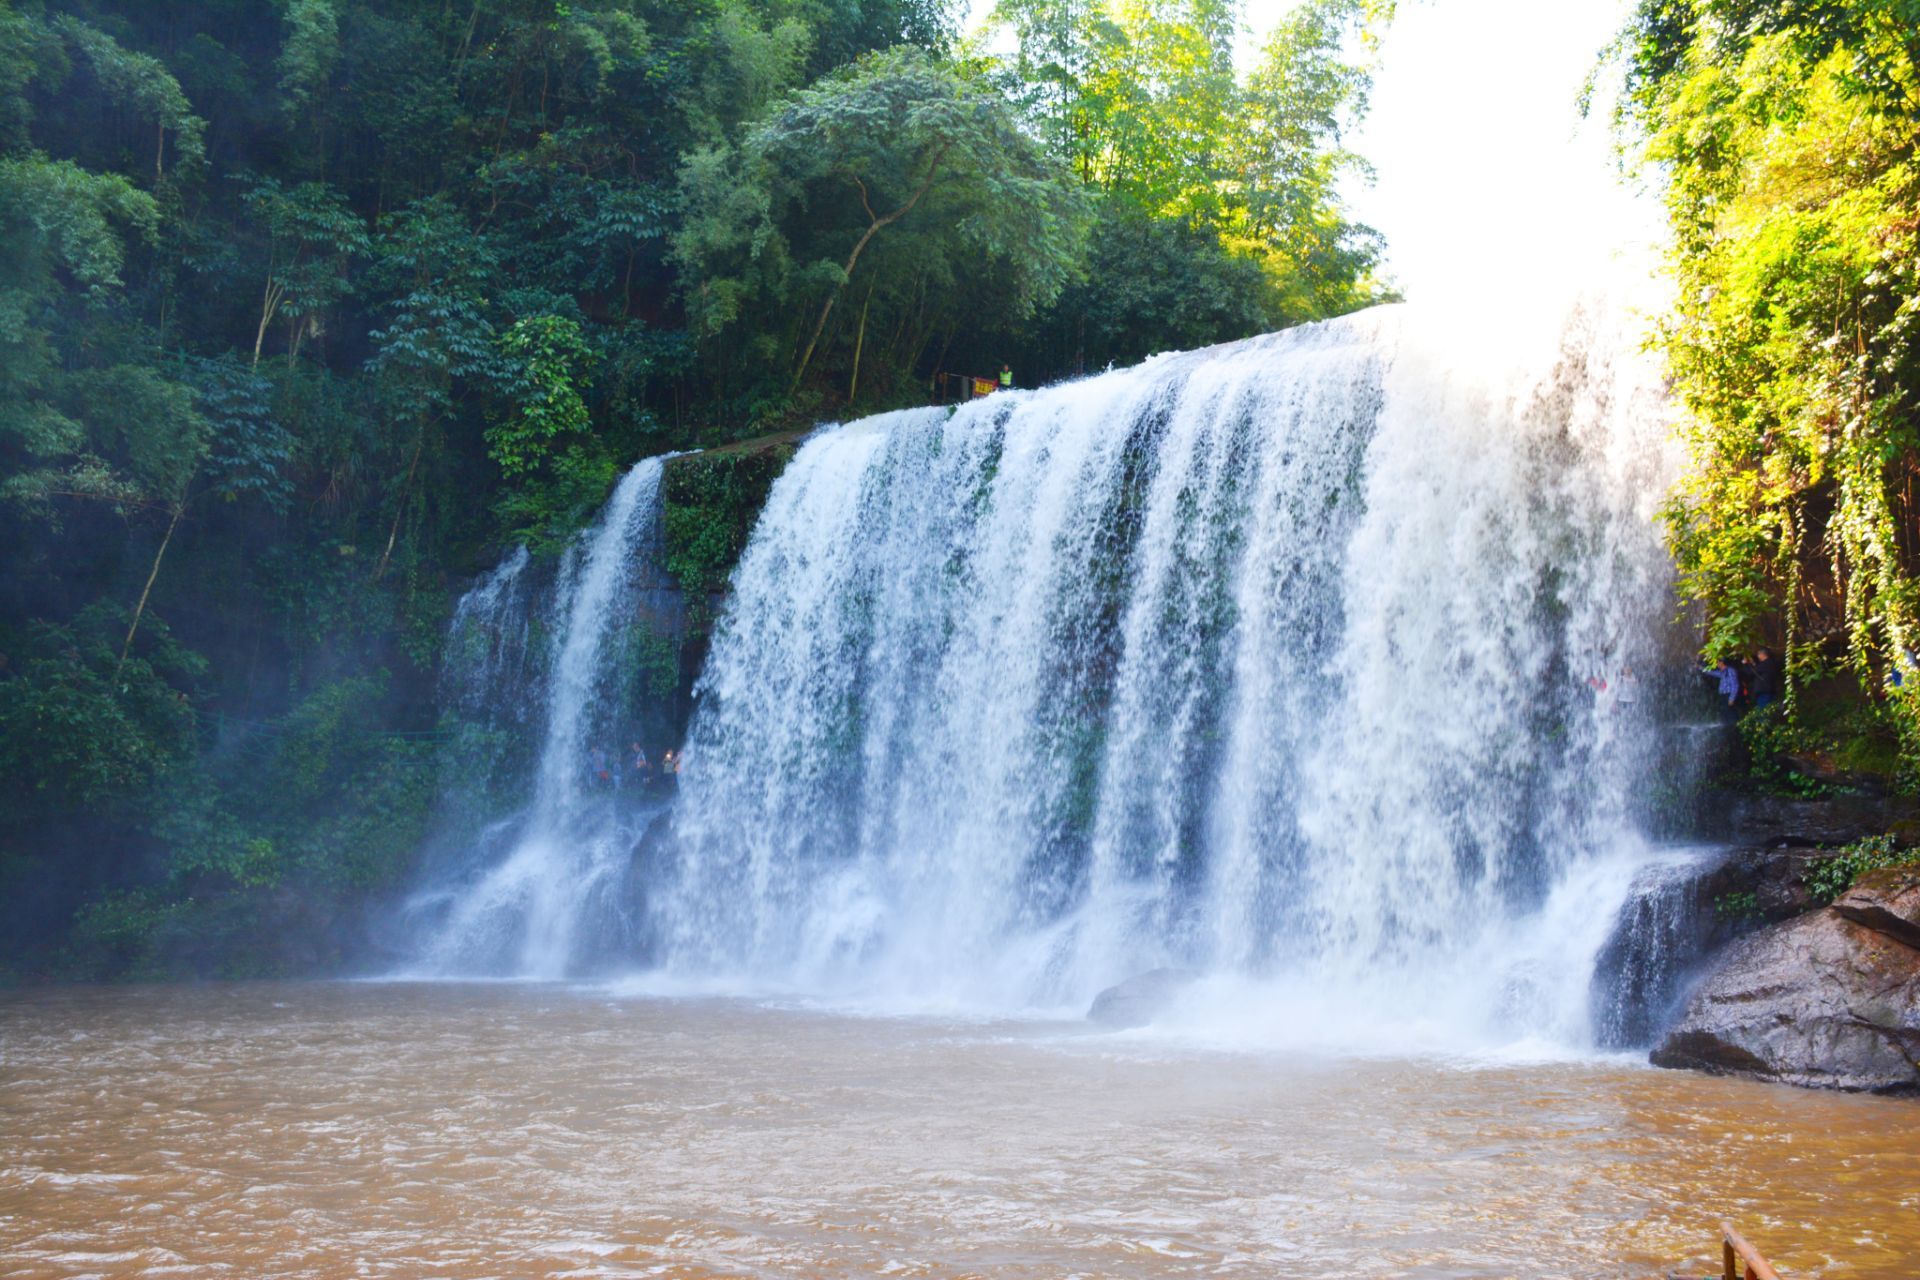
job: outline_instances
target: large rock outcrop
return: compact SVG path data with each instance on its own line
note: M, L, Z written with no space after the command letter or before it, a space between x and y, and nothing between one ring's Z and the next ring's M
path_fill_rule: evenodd
M1881 872L1864 878L1842 900L1848 906L1823 909L1763 929L1732 944L1692 996L1681 1019L1651 1055L1655 1065L1741 1075L1799 1085L1861 1091L1920 1093L1920 946L1909 945L1904 930L1920 926L1920 885L1905 878L1915 873Z

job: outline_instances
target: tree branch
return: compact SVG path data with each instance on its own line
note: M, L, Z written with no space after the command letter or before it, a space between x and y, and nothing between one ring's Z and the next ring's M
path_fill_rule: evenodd
M926 175L906 202L888 214L876 217L867 201L867 190L856 175L853 180L860 189L863 203L870 217L870 224L853 248L843 268L843 278L826 299L790 385L789 394L798 388L814 354L825 325L841 293L850 279L860 257L867 245L881 229L899 220L911 211L929 191L935 180L951 144L943 141L930 161Z

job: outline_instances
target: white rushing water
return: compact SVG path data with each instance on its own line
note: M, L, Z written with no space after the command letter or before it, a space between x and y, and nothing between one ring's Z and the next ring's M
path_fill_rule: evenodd
M670 840L671 866L649 890L650 958L667 973L933 1003L1067 1007L1138 971L1168 964L1311 995L1328 1009L1430 1012L1467 1002L1511 1032L1553 1034L1584 1018L1591 967L1645 852L1632 835L1655 671L1672 602L1656 513L1669 473L1663 393L1628 324L1598 311L1507 335L1461 329L1396 306L1049 388L831 427L812 436L777 484L747 548L703 677ZM1628 667L1647 696L1617 696Z
M550 594L537 592L527 583L529 556L520 548L461 600L450 632L449 685L442 698L454 711L489 720L506 733L539 733L529 806L481 832L477 854L452 878L436 884L410 903L422 937L411 973L558 978L578 971L626 934L619 917L631 913L629 885L635 843L663 802L634 802L641 785L633 770L623 702L630 698L626 641L641 624L643 597L659 589L656 559L662 457L637 463L619 482L596 524L563 553ZM542 594L551 596L543 654L531 633Z

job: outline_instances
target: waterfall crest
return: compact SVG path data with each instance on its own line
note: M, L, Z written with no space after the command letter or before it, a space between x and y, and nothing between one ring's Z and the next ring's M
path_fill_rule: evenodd
M1646 712L1620 674L1653 671L1670 604L1667 562L1654 516L1669 474L1662 388L1619 320L1584 312L1489 367L1487 343L1392 306L1047 389L832 426L811 438L776 485L742 560L700 687L665 867L648 900L651 957L673 972L732 974L812 988L852 985L995 1003L1072 1003L1131 973L1161 965L1334 984L1457 966L1564 898L1569 869L1603 855L1632 830ZM1583 991L1592 955L1570 960Z

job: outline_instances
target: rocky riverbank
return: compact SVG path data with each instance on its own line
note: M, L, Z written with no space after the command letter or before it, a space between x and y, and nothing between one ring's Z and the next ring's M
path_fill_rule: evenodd
M1830 904L1823 905L1816 891L1841 846L1888 833L1903 847L1920 841L1920 804L1860 795L1813 801L1744 796L1730 806L1728 826L1739 844L1707 872L1695 897L1713 909L1698 925L1724 943L1710 955L1675 1021L1650 1054L1655 1064L1817 1087L1884 1093L1920 1093L1920 866L1869 871Z

